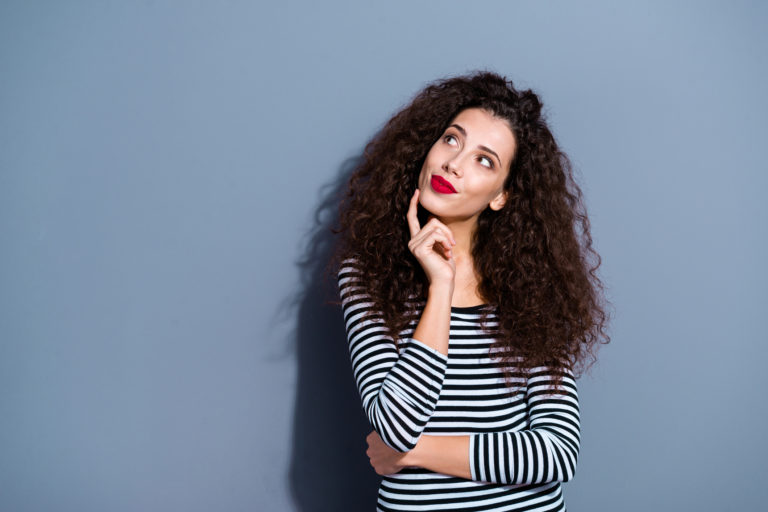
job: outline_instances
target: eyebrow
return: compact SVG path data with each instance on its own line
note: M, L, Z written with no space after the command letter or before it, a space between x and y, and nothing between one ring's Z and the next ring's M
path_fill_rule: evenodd
M491 154L496 157L499 165L501 166L501 160L497 153L488 147L483 145L479 145L478 148ZM448 127L455 127L465 138L467 135L466 130L460 125L454 123Z

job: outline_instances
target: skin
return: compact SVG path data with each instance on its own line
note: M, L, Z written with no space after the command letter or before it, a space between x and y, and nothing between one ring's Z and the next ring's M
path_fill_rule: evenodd
M452 305L457 306L477 305L483 302L477 293L478 282L470 254L472 236L480 213L487 208L500 210L508 197L503 187L510 169L516 146L513 132L506 121L495 117L486 111L478 108L471 108L460 112L452 121L427 154L419 176L419 203L439 221L442 230L447 232L456 242L455 247L442 247L451 249L452 260L456 267ZM458 193L452 194L442 194L431 189L430 180L433 175L437 175L451 183ZM419 228L409 219L412 236ZM423 262L422 266L433 263L437 265L441 261Z
M510 169L516 146L514 135L507 122L482 109L472 108L460 112L428 152L419 176L419 185L410 202L407 219L411 236L408 246L424 270L429 282L427 302L413 337L443 354L448 353L451 306L461 307L483 303L477 290L478 282L471 256L471 240L480 214L487 208L499 210L508 198L503 186ZM370 463L379 475L393 474L408 466L417 466L448 475L471 479L469 463L469 436L421 436L415 448L409 452L401 453L387 446L373 430L367 438ZM451 183L457 193L441 194L432 189L429 181L436 174ZM422 227L417 217L418 203L433 215Z

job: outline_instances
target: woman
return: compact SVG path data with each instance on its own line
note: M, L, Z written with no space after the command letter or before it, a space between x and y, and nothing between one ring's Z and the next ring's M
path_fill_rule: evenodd
M592 248L589 224L566 154L560 151L541 113L542 104L532 90L517 91L511 82L494 73L484 72L440 81L426 87L408 106L393 117L366 147L363 160L352 176L340 216L342 238L335 259L354 375L373 430L367 438L370 463L383 478L378 497L378 510L565 510L560 484L573 476L579 448L579 413L575 377L593 361L596 344L608 341L601 283L595 273L601 261Z

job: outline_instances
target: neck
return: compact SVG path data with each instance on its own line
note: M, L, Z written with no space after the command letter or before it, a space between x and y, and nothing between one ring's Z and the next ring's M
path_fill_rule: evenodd
M440 219L451 231L457 244L452 249L452 250L457 261L471 261L471 246L472 238L477 226L477 216L467 219Z
M485 302L479 293L479 278L475 271L471 242L474 233L477 227L477 216L470 219L457 220L453 219L440 219L452 232L457 244L452 248L453 256L456 266L455 286L452 299L452 305L460 307L473 306Z

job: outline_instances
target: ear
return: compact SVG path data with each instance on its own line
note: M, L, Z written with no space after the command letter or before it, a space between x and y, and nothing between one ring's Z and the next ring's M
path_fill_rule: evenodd
M502 190L489 204L489 206L492 210L497 211L501 210L506 203L508 196L507 190Z

